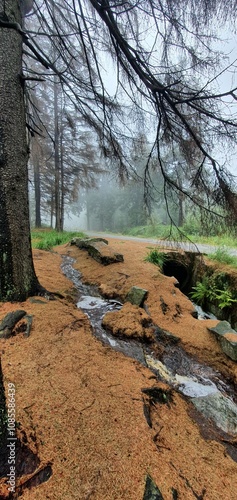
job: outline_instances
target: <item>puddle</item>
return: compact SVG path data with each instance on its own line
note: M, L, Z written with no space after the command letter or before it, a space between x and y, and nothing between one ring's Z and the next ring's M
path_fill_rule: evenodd
M170 334L163 331L161 337L157 332L157 344L163 347L163 354L157 359L149 346L145 346L134 340L123 340L115 338L104 330L101 324L103 316L109 311L119 310L123 304L114 300L104 300L94 286L82 285L80 273L72 267L74 260L65 256L62 266L62 270L67 277L71 279L79 294L77 304L89 317L93 330L94 335L104 343L149 367L157 377L185 396L193 405L197 412L201 414L203 421L208 418L208 425L212 422L216 437L223 442L223 435L232 439L237 436L237 406L234 401L234 393L232 388L224 382L221 374L209 367L198 362L192 356L187 354L180 346L169 341ZM205 320L206 315L199 306L195 306L199 315ZM237 453L229 453L237 462ZM216 318L208 314L208 318Z

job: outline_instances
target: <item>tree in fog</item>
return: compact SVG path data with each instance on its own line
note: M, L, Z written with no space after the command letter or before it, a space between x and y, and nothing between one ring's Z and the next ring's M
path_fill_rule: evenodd
M37 108L45 125L41 130L41 134L33 137L31 141L30 174L34 191L35 205L35 227L40 227L43 213L44 218L50 219L50 226L56 229L63 232L65 211L69 211L70 204L75 203L78 197L78 192L84 188L95 186L95 176L104 171L103 162L96 143L96 137L81 120L72 107L68 106L64 95L54 86L48 85L44 92L40 92L37 102ZM55 91L57 95L55 100Z
M236 2L232 0L225 4L219 0L179 0L144 0L132 1L88 0L83 2L74 0L56 0L34 1L34 15L37 22L36 28L28 27L26 19L22 30L22 15L27 13L30 2L23 0L0 0L0 107L3 118L0 123L0 168L1 204L0 227L1 248L0 265L0 298L21 299L40 290L33 268L30 244L27 187L27 162L29 154L25 130L35 134L31 115L25 118L24 93L27 85L32 85L32 78L57 78L63 90L77 111L96 131L105 155L112 158L122 177L130 167L127 155L135 129L142 125L151 135L152 149L156 149L160 169L166 186L179 190L178 182L171 178L164 165L165 149L178 147L185 153L194 173L192 181L193 191L197 188L206 190L208 200L213 198L232 213L232 220L236 220L236 196L231 187L228 170L215 159L215 147L219 142L223 151L226 139L234 143L236 139L236 126L235 111L236 89L231 89L229 83L225 92L220 92L211 69L219 63L210 50L212 26L229 16L235 16ZM117 89L112 97L107 93L107 86L104 82L105 53L110 54L116 62ZM42 39L50 40L54 46L54 55L43 48ZM203 176L204 169L210 170L213 183L206 185ZM36 74L29 64L29 59L40 62L41 68ZM186 144L192 143L199 153L194 159ZM144 179L146 189L149 185L149 158ZM22 73L22 59L23 53L27 65ZM184 193L192 200L193 194L184 188ZM124 105L123 115L117 102Z

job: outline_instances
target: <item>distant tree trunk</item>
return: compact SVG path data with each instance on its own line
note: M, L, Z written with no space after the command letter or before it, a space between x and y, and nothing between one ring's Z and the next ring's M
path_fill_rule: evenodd
M178 214L178 227L182 227L184 223L184 206L183 208L184 200L184 196L182 192L181 191L178 195L178 203L179 207Z
M64 175L64 161L63 140L63 132L62 115L63 111L61 105L60 114L60 231L63 231L64 227L64 216L65 196Z
M58 104L58 85L57 78L55 75L54 80L54 157L55 175L54 180L55 178L55 187L54 185L55 191L55 227L56 231L60 231L60 165L59 142L59 122L58 111L59 113Z
M39 162L37 158L34 165L34 181L35 201L35 227L37 228L41 228L41 194L40 175Z
M25 110L23 90L20 76L22 72L22 37L16 30L7 28L0 28L0 156L0 201L1 205L0 216L0 300L24 300L28 296L35 294L39 291L40 286L35 274L32 256L30 236L28 190L28 173L27 169L28 151L26 136ZM18 0L0 0L0 12L4 12L9 20L21 24L21 18Z
M53 228L53 224L54 210L54 195L52 192L51 196L50 209L50 226L51 230Z
M103 212L100 216L100 230L103 231L104 229L104 216Z
M185 196L183 192L184 186L183 188L183 183L178 171L176 172L177 178L177 183L180 189L180 190L178 193L178 227L182 227L184 223L184 202Z
M64 207L65 195L64 180L63 155L61 152L60 164L61 162L61 188L60 192L61 196L60 203L60 231L63 231L64 227Z
M86 189L86 218L87 230L89 231L91 229L90 222L90 213L89 208L88 197L89 191L90 190Z

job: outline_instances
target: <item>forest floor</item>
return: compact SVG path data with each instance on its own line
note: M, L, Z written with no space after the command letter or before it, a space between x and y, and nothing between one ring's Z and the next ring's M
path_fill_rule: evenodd
M21 452L22 474L17 480L16 498L39 500L87 500L143 500L146 477L150 475L159 488L164 500L202 500L235 500L237 488L237 464L228 454L224 445L208 434L208 428L202 429L196 419L189 400L174 390L169 404L155 403L150 408L151 427L144 416L144 388L156 387L164 391L169 389L146 367L103 344L93 336L88 317L75 304L75 294L72 283L61 272L62 255L69 255L75 259L75 267L81 271L84 281L98 285L103 294L123 300L131 286L141 286L149 291L147 303L153 322L178 337L185 350L216 369L232 382L237 383L237 364L223 354L216 339L206 328L216 324L216 320L199 321L192 316L193 304L174 286L175 278L163 276L154 265L143 260L148 252L147 243L121 240L110 240L111 248L124 255L124 261L104 267L95 261L84 251L68 245L55 248L52 253L34 249L34 259L36 271L42 285L52 292L60 294L53 301L43 297L33 297L22 303L1 303L0 320L10 311L22 309L33 316L32 330L28 339L21 331L13 337L0 341L0 349L6 394L8 384L15 383L17 433L23 443ZM8 498L6 479L0 481L0 498ZM168 307L165 313L160 306L160 295ZM26 445L30 451L27 458Z

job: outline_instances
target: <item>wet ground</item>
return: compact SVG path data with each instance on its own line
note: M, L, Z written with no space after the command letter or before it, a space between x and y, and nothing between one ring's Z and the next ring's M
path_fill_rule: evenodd
M33 473L38 481L43 474L44 483L28 488L29 474L19 479L18 487L23 483L22 500L46 500L84 499L107 500L143 500L149 476L161 493L164 500L191 500L195 498L213 500L234 500L237 489L237 465L226 446L236 450L236 438L227 435L219 429L217 434L213 422L196 409L189 396L161 381L161 377L143 364L113 349L93 335L88 316L75 306L75 290L72 283L61 271L61 256L67 254L75 259L75 267L83 273L83 282L97 284L102 295L123 302L129 290L135 285L149 290L147 304L153 322L163 330L172 334L166 343L165 337L159 339L160 349L148 352L146 343L140 344L142 351L165 364L163 356L169 356L169 349L182 346L192 359L221 373L219 379L232 388L231 382L237 381L236 364L222 353L217 341L207 328L216 324L215 320L200 321L194 318L192 303L175 287L173 278L161 275L155 267L144 260L149 249L146 243L112 240L113 249L124 255L124 262L104 267L73 246L64 245L51 252L34 250L35 269L42 285L56 295L56 299L32 298L20 304L1 303L0 318L17 309L23 309L33 316L32 330L28 339L20 331L15 337L1 340L1 356L4 380L16 384L17 404L17 418L25 432L30 449L39 459L40 465ZM171 357L176 359L174 374L185 376L179 370L179 355L175 349ZM4 478L0 482L0 495L6 483ZM161 306L161 297L167 306L164 312ZM113 316L122 315L122 311L114 311ZM47 468L51 463L52 473Z
M109 311L121 309L122 303L115 300L107 300L102 297L95 286L83 285L80 273L73 268L73 258L65 257L61 268L65 274L73 283L78 293L77 307L83 310L89 317L93 330L94 335L105 344L110 345L114 350L122 352L127 356L132 357L152 370L159 379L169 384L171 388L182 394L194 405L193 415L202 429L205 425L209 430L209 436L214 435L215 439L225 444L229 455L237 462L237 446L231 442L237 437L237 412L236 397L233 387L223 380L223 376L209 366L200 363L192 356L186 353L183 348L174 341L174 337L170 336L168 332L162 331L154 325L156 342L152 347L141 342L114 337L101 326L103 316ZM205 320L205 313L197 307L200 319ZM157 357L157 346L162 354Z

